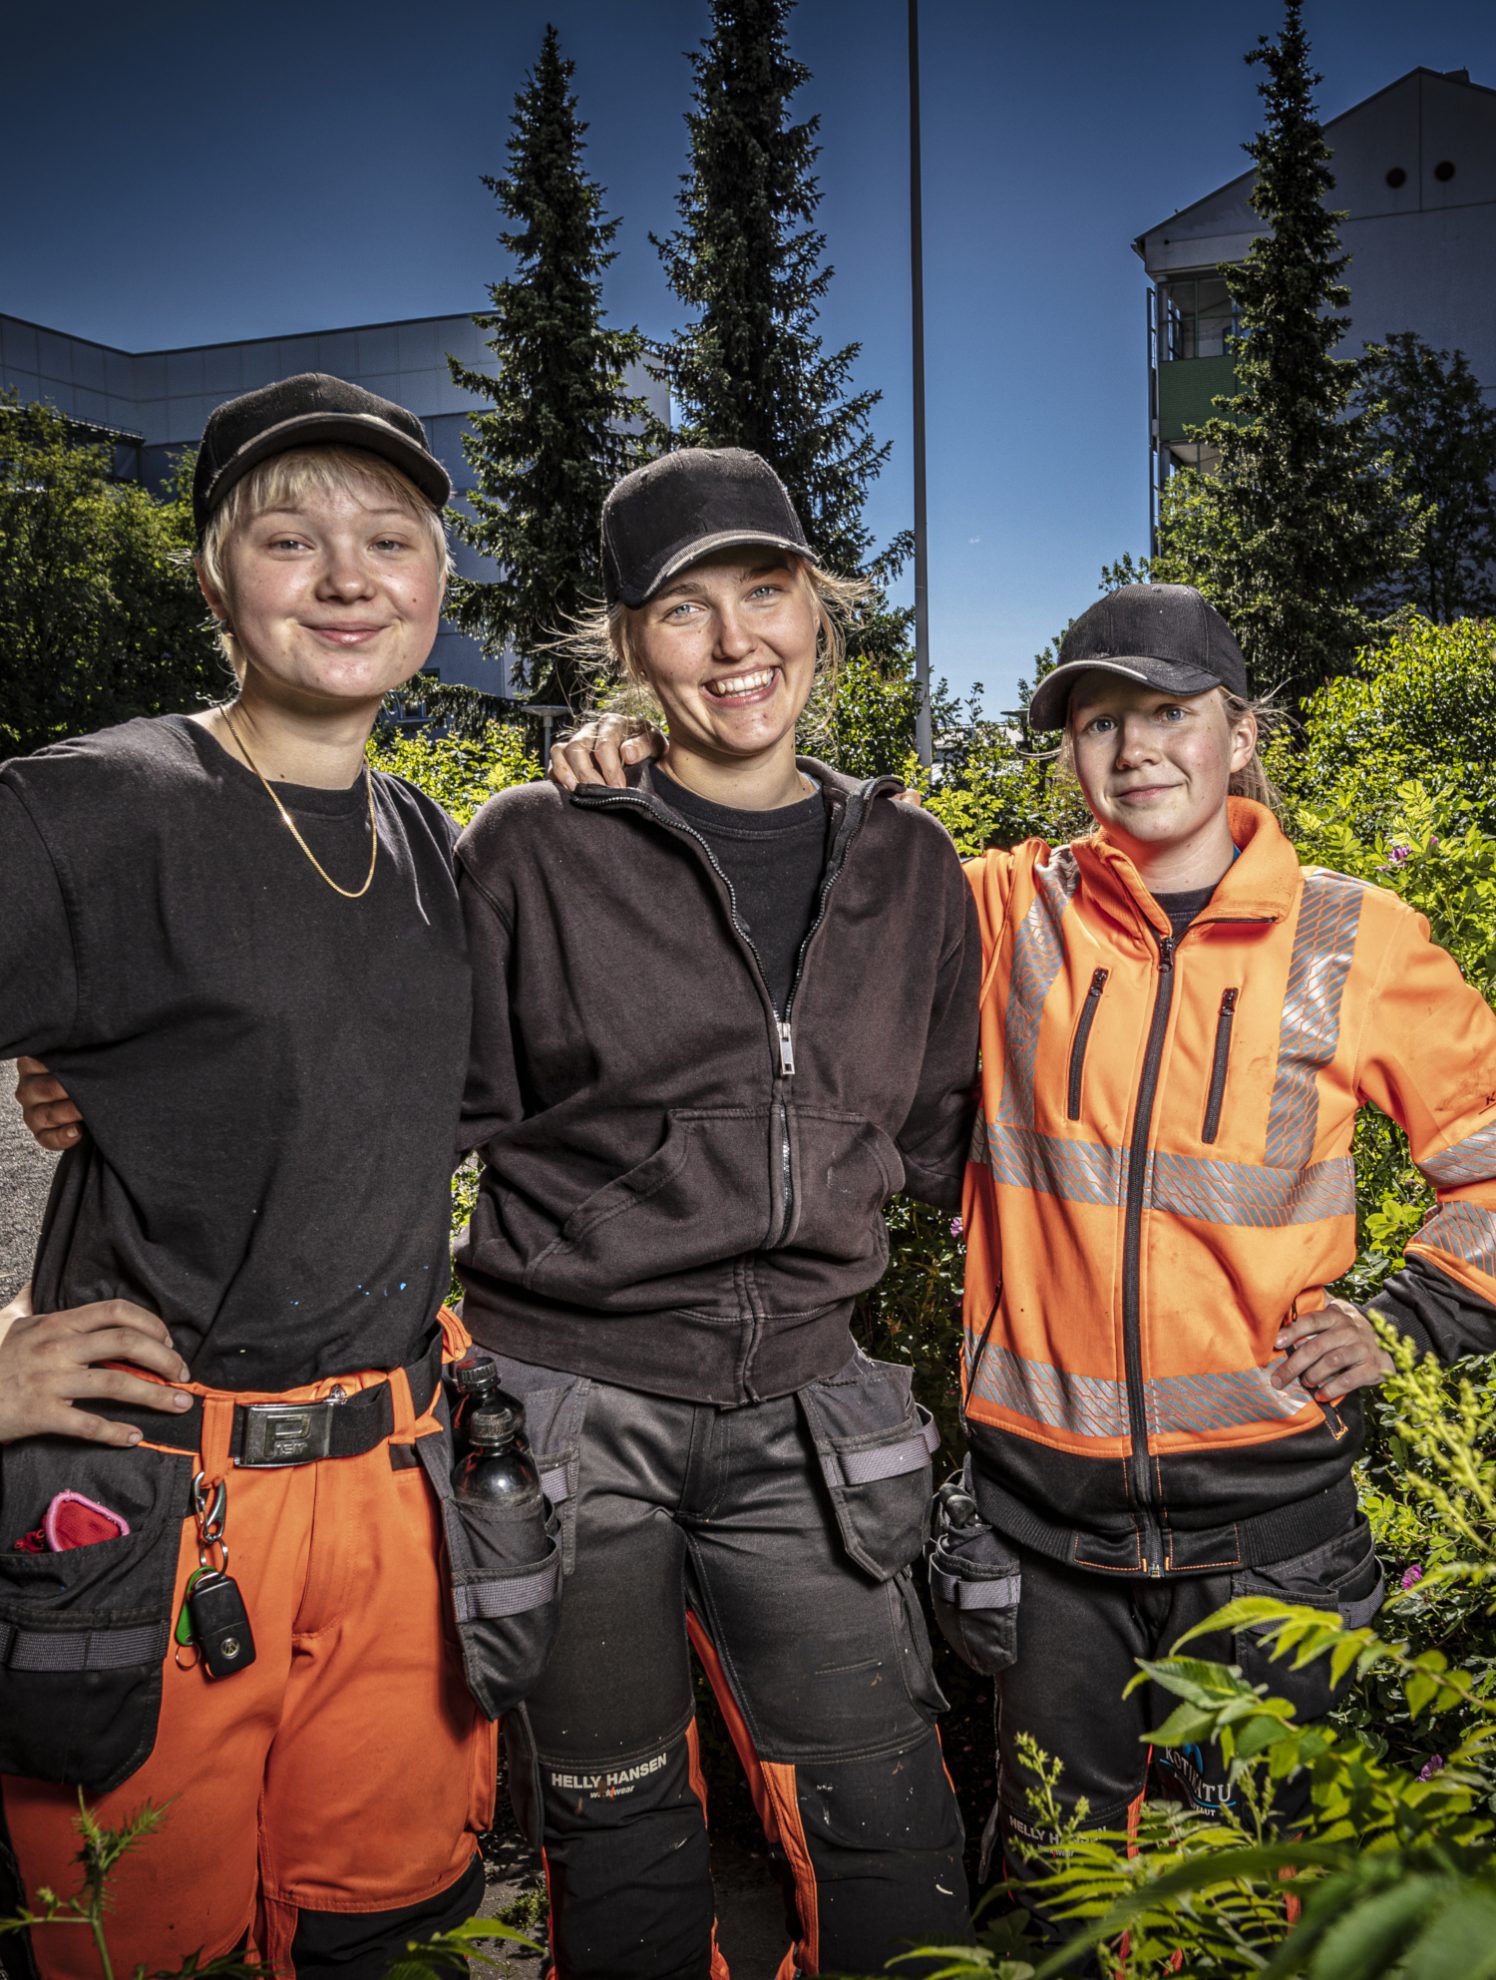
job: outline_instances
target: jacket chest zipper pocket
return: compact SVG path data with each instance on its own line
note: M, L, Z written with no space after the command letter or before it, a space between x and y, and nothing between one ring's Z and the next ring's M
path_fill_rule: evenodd
M1217 1137L1228 1069L1232 1030L1239 993L1238 988L1227 988L1223 994L1218 1016L1209 1087L1202 1129L1202 1141L1207 1144L1214 1143Z
M1080 1120L1084 1061L1089 1038L1101 996L1109 977L1107 968L1098 968L1094 971L1082 1008L1073 1038L1069 1060L1067 1083L1067 1117L1073 1121Z

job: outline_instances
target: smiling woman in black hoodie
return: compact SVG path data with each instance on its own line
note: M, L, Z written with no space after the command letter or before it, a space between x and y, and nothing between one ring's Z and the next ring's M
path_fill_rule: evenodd
M822 647L835 642L834 583L817 571L786 491L761 459L735 450L687 450L635 471L611 493L602 521L612 651L664 707L670 747L622 788L529 786L492 799L458 846L478 996L465 1137L484 1149L483 1186L460 1262L468 1327L524 1402L547 1489L561 1509L570 1571L560 1639L539 1689L509 1726L514 1783L548 1861L556 1970L563 1980L701 1980L727 1972L716 1949L687 1635L717 1690L790 1891L795 1940L783 1972L872 1971L909 1943L951 1941L967 1926L961 1826L933 1726L941 1702L908 1572L922 1536L932 1438L903 1369L869 1361L851 1340L851 1306L887 1263L882 1204L900 1187L955 1208L968 1139L980 959L969 894L950 840L881 779L860 786L794 753L794 735Z

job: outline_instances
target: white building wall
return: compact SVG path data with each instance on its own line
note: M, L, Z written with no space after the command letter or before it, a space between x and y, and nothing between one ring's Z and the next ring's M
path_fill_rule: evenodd
M1488 396L1496 397L1496 90L1418 69L1325 126L1336 187L1329 203L1349 213L1340 226L1351 296L1346 347L1353 350L1395 331L1412 330L1438 349L1462 348ZM1248 172L1143 234L1137 245L1150 278L1200 271L1241 260L1260 226L1249 204L1254 175ZM1441 162L1455 166L1452 178L1434 176ZM1406 174L1400 187L1386 183L1395 169Z

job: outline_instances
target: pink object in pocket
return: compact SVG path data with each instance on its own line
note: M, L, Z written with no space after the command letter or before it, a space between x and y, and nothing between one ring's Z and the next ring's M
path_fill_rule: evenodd
M45 1513L42 1530L47 1547L52 1551L65 1551L127 1536L131 1529L124 1516L72 1490L63 1490L54 1497Z

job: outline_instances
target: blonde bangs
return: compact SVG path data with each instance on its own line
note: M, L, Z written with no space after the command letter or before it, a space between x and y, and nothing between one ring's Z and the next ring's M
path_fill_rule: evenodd
M268 510L299 507L308 500L346 494L371 495L410 514L426 534L435 553L441 583L445 586L451 574L450 550L441 514L396 466L368 450L343 447L310 447L288 450L263 461L236 483L210 518L198 557L200 572L216 597L229 604L225 572L226 548L235 530ZM220 643L236 674L242 673L230 630L220 626Z

